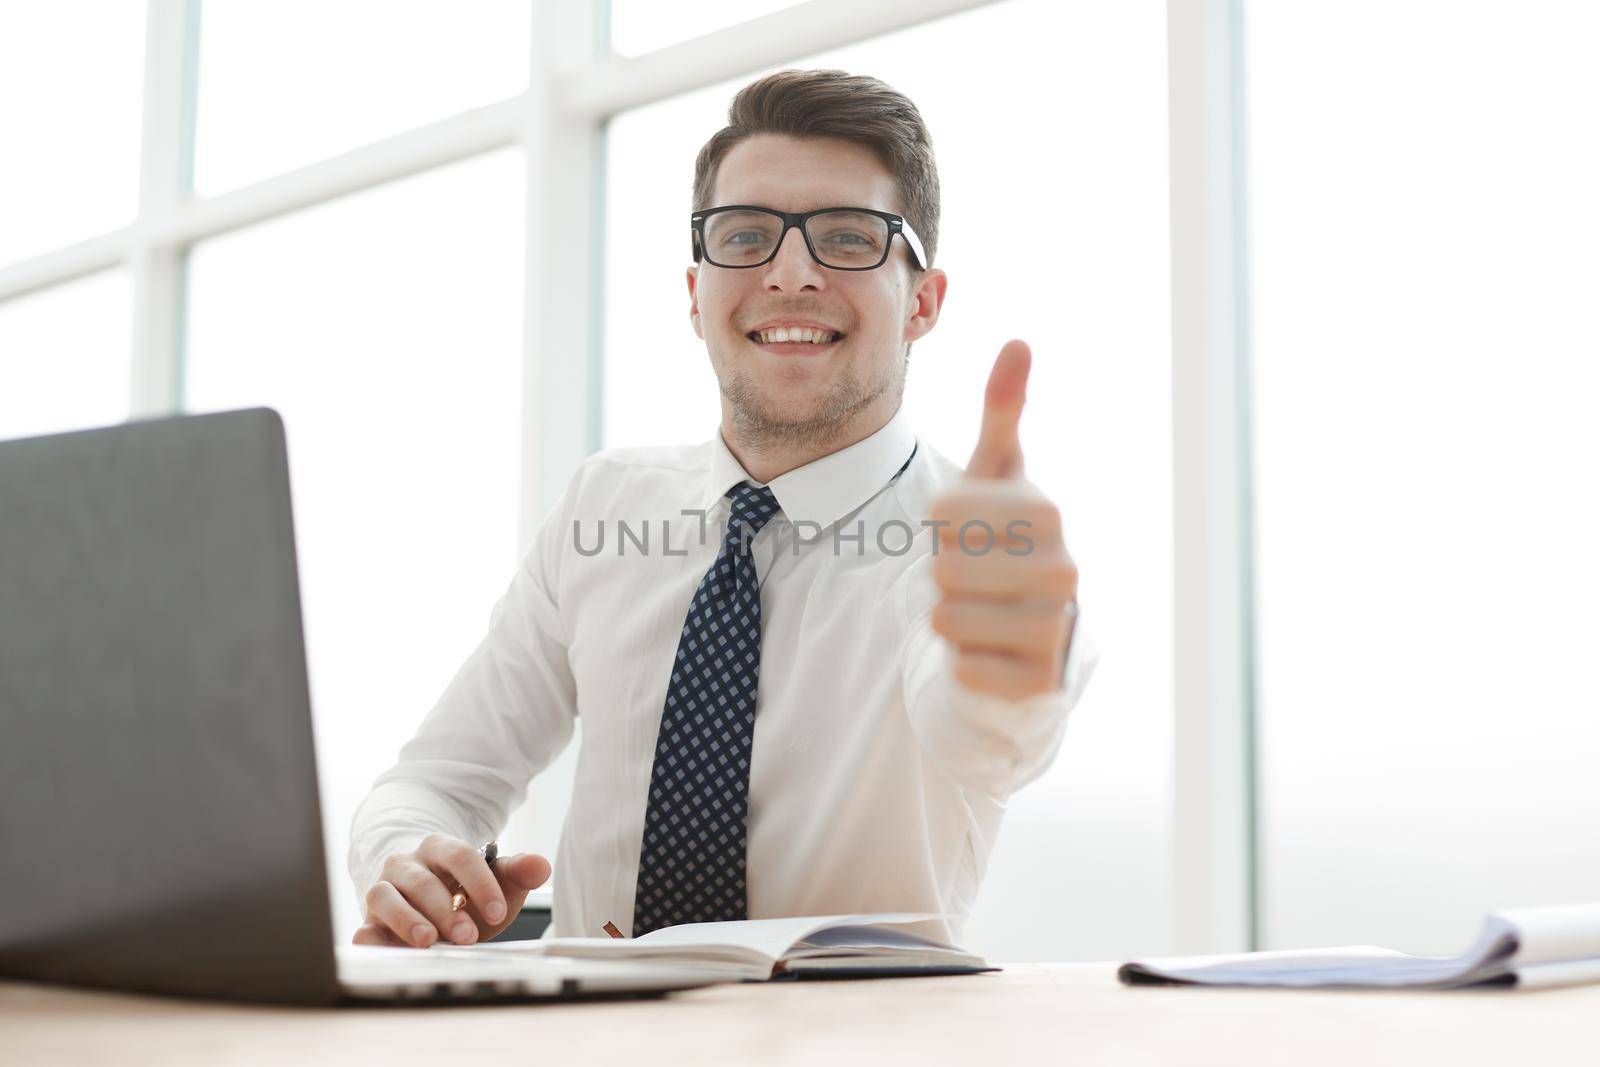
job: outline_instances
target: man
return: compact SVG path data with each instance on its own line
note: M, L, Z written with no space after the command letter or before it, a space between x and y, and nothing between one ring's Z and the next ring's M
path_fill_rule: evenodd
M543 857L521 854L486 863L475 846L496 836L535 775L561 752L581 715L583 740L555 872L554 933L598 937L608 921L632 936L683 922L875 911L920 911L946 916L930 932L957 940L982 878L1008 795L1049 767L1094 660L1075 630L1077 573L1063 542L1058 510L1024 479L1018 428L1031 352L1020 340L1003 347L988 383L980 441L965 471L917 440L900 405L911 344L936 325L948 278L934 267L939 189L930 138L913 103L881 82L836 71L784 71L746 86L697 160L688 287L692 328L704 340L721 388L721 430L701 446L605 450L582 463L493 613L489 633L354 817L349 869L367 910L356 942L426 947L441 938L464 944L496 935L552 869ZM457 884L469 903L450 910Z

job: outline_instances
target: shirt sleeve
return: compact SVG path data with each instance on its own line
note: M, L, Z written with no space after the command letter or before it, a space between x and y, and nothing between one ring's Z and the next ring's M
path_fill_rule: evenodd
M577 712L576 685L568 658L569 640L556 601L563 529L574 490L571 485L541 527L507 589L491 611L487 634L465 661L411 739L402 747L397 763L380 775L352 819L348 868L361 907L386 858L396 851L414 849L429 833L442 832L476 843L494 838L526 797L529 780L556 758L572 737Z
M1056 690L1017 701L969 690L954 677L954 650L932 627L931 612L938 599L929 555L916 562L905 586L908 631L902 666L907 711L914 731L930 760L962 785L1001 801L1048 770L1061 746L1069 713L1079 700L1099 657L1079 618L1073 623L1062 680Z

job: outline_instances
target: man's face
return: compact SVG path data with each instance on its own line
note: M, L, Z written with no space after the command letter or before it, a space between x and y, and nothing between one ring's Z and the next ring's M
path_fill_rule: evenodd
M933 328L945 287L943 271L916 272L903 240L894 239L888 262L871 271L833 271L812 259L799 228L789 230L774 259L763 267L726 269L704 262L688 269L692 325L706 344L722 392L724 416L755 442L823 445L859 427L882 425L898 406L904 382L906 346ZM793 212L840 206L867 207L899 214L892 176L870 149L843 140L757 135L731 149L718 170L711 205L746 204ZM749 336L758 326L802 319L844 335L829 344L765 344Z

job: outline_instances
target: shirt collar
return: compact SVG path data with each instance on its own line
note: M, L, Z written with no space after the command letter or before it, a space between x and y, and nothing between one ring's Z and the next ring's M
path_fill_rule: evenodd
M906 462L917 442L902 404L885 425L861 441L778 476L768 483L781 509L791 523L811 522L824 529L857 508L886 486ZM756 484L729 450L719 428L712 441L712 457L704 504L709 513L732 487L746 481Z

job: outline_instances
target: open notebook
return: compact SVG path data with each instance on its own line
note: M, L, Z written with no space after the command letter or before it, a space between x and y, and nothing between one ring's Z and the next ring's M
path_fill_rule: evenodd
M1126 984L1200 984L1204 985L1360 988L1460 988L1474 986L1518 986L1528 988L1600 982L1600 903L1502 910L1488 915L1477 941L1461 955L1450 957L1418 956L1372 946L1364 946L1141 960L1124 964L1117 973Z
M763 980L782 977L856 977L976 973L993 970L982 958L899 927L936 917L924 914L881 914L786 918L681 925L658 930L638 938L560 938L486 943L462 948L440 944L426 951L449 953L531 955L638 961L656 960L706 969L730 980Z

